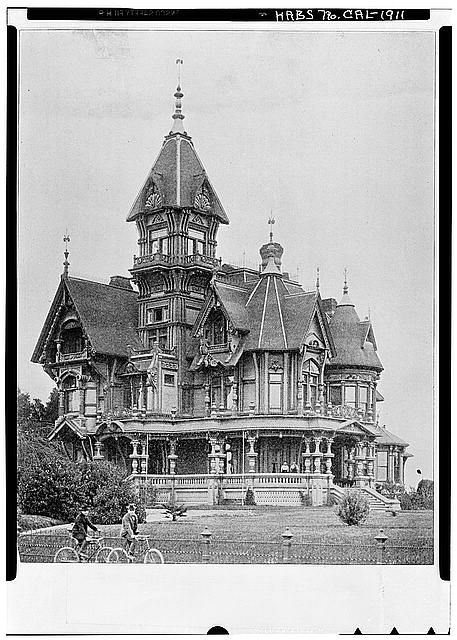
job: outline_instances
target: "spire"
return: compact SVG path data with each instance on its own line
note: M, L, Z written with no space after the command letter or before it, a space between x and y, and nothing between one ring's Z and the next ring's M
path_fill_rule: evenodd
M320 285L320 271L319 267L317 267L316 272L316 289L319 293Z
M343 295L341 300L337 306L339 307L342 306L355 306L352 302L348 294L347 270L347 268L346 267L344 270L344 278Z
M63 242L65 243L65 248L64 255L65 259L63 263L64 266L63 277L68 277L68 268L70 263L68 261L69 252L68 249L68 244L70 241L70 237L68 234L68 230L66 230L66 232L63 238Z
M273 241L273 225L275 224L275 220L273 216L272 215L272 209L270 215L268 222L268 223L270 226L270 235L269 233L270 243L274 242Z
M183 63L183 59L177 59L176 62L177 66L178 78L177 88L174 94L175 99L175 111L172 117L174 121L172 129L172 133L178 133L185 134L182 120L186 117L182 113L182 102L183 94L181 90L180 74L181 66Z

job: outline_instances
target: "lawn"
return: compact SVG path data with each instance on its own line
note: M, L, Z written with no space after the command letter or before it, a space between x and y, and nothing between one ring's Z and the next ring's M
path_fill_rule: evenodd
M197 563L206 561L213 563L276 563L285 561L284 553L288 553L288 562L303 564L373 564L379 561L388 564L433 564L433 511L403 511L395 515L374 511L363 525L348 527L337 518L334 508L326 507L317 508L277 507L256 506L235 509L213 508L189 508L187 516L175 522L165 518L162 510L149 510L147 522L139 526L139 533L148 536L151 544L162 552L166 563ZM51 562L58 548L69 544L68 523L20 537L21 560L27 562ZM120 525L98 525L105 546L118 547L124 544L119 537ZM383 553L375 539L382 528L388 541ZM282 535L287 527L292 534L291 546L284 545ZM207 527L211 534L210 544L206 546L201 533ZM146 550L145 542L141 542L139 552ZM137 562L143 561L139 554Z
M165 519L140 525L139 532L148 535L152 538L163 539L189 538L195 540L201 539L200 532L207 526L212 533L212 540L278 542L286 528L290 528L294 542L331 543L350 543L371 544L382 528L391 544L415 545L420 544L433 544L433 511L402 511L395 516L381 512L372 512L365 523L357 527L344 525L337 517L333 508L259 507L226 510L222 509L206 510L188 508L188 516L175 522ZM99 527L106 534L115 535L119 528L116 524Z

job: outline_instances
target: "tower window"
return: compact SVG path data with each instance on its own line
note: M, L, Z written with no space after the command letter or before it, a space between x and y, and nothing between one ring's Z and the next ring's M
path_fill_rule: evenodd
M168 328L164 327L159 329L151 330L148 333L148 348L151 349L157 345L160 349L168 349Z
M205 255L205 234L197 230L191 229L189 232L189 236L187 242L187 251L188 255L196 255L194 254Z
M354 386L346 386L345 389L345 405L356 408L356 387Z
M362 409L364 413L367 411L368 397L368 388L364 386L360 386L359 388L359 392L358 407Z
M168 238L166 234L166 229L161 229L157 230L148 230L148 254L151 255L157 253L168 255L169 251L169 247Z
M147 308L146 317L146 321L148 325L153 323L166 321L168 318L168 308L163 306L159 307L151 307Z

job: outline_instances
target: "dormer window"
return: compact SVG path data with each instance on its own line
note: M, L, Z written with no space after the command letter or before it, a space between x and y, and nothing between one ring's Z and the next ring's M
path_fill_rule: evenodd
M163 229L148 230L148 254L151 255L158 253L168 255L169 251L169 247L168 240L167 231L164 227Z
M81 327L79 325L76 321L70 321L65 324L60 336L61 342L61 352L65 354L81 353L83 349L84 341Z
M220 309L213 309L208 319L207 324L205 327L205 338L210 345L219 345L227 343L227 323L225 317Z

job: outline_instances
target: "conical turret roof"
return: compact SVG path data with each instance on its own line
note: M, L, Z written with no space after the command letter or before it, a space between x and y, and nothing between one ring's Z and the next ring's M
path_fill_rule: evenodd
M336 355L328 364L332 367L357 366L381 371L383 367L376 352L376 344L371 322L361 321L349 296L347 284L345 281L342 298L335 311L330 321L330 327L336 350Z
M183 95L179 85L175 94L176 102L175 111L173 115L173 128L165 138L161 149L127 217L127 221L133 221L139 214L148 213L163 207L185 207L198 209L204 215L215 216L222 224L228 224L229 220L215 191L211 184L205 169L196 152L191 138L184 129L181 99Z

